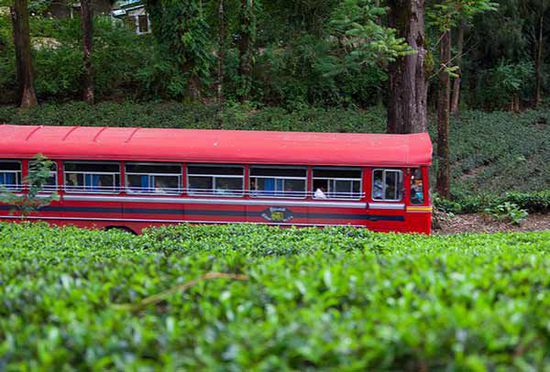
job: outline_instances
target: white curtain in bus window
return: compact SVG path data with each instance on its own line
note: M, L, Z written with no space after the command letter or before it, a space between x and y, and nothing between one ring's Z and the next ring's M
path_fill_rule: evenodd
M22 179L21 162L17 161L5 160L0 160L0 188L10 191L14 191L21 190L22 184Z
M303 168L279 167L265 167L255 166L250 168L250 192L252 197L275 197L304 198L306 195L307 170Z
M313 185L312 194L315 199L359 199L362 195L361 189L362 179L362 173L361 169L351 168L346 169L342 168L335 168L322 167L313 169Z
M424 189L422 173L420 168L412 169L411 175L410 196L410 200L412 204L424 204Z
M207 195L230 196L239 196L243 195L244 177L244 166L239 166L193 165L189 165L187 169L188 179L188 193L191 195Z
M403 174L401 170L383 169L375 169L373 173L372 196L373 200L395 201L399 201L402 199L403 181Z
M53 162L52 162L50 167L49 178L43 183L42 187L42 191L53 191L57 190L57 164ZM37 167L39 163L37 163L34 161L30 161L29 164L29 174L33 174L31 173L38 171Z
M180 165L176 164L134 163L126 163L125 167L126 183L127 192L132 193L176 194L181 193L181 178L182 170Z
M64 162L64 177L65 191L70 192L111 193L120 191L120 167L118 163L96 162Z

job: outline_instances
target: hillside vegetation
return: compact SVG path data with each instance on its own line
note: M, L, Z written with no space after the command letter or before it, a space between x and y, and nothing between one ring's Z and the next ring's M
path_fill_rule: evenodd
M325 109L306 106L292 111L275 107L254 108L244 105L231 105L220 115L215 105L184 105L172 102L146 103L119 103L105 102L92 107L84 103L46 104L31 110L19 111L13 107L0 107L0 123L58 125L127 126L189 128L210 128L299 131L344 132L368 132L381 133L385 131L386 115L384 108L361 110L339 108ZM461 198L486 194L499 195L513 191L529 192L548 190L550 186L550 108L529 110L522 113L466 111L451 123L451 138L452 190L455 197ZM435 123L431 123L430 132L435 136Z
M140 237L123 233L51 228L41 225L0 224L0 366L4 369L101 369L174 368L231 370L343 368L357 371L367 368L422 370L443 368L476 370L506 368L542 370L550 364L550 232L483 235L425 236L378 234L359 229L335 228L319 229L282 229L248 225L175 227L152 230Z

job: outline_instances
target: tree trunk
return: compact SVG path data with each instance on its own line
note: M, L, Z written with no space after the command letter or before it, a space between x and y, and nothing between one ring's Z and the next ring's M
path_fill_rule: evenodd
M389 0L390 9L389 16L389 25L397 30L399 36L404 38L417 53L400 58L389 65L389 95L387 133L414 133L427 131L427 84L425 76L425 64L426 52L424 30L424 0Z
M240 81L240 87L237 93L239 101L243 102L249 99L251 89L252 55L252 49L255 37L254 0L241 0L241 31L238 45L239 55L239 65L238 70Z
M452 97L451 104L451 113L455 115L459 114L460 95L461 83L461 77L462 73L461 66L462 56L464 48L464 41L465 23L463 19L459 24L457 39L457 55L455 59L455 65L459 67L459 70L457 71L458 75L453 81Z
M83 34L83 63L84 67L82 79L83 87L83 100L92 105L94 102L94 89L93 72L91 56L92 52L93 25L92 20L92 11L90 1L92 0L80 0L81 10L81 27Z
M511 103L511 111L515 113L521 112L520 111L520 102L519 93L515 92L517 93L513 93Z
M219 0L218 13L218 20L219 24L218 35L218 72L217 95L218 105L222 106L224 102L223 88L224 74L225 45L225 23L224 4L224 0Z
M224 123L224 118L223 114L224 108L224 96L223 92L224 72L224 64L226 51L225 48L225 19L224 0L219 0L218 9L218 60L217 96L218 106L217 115L218 127L223 129Z
M539 23L539 29L537 51L535 65L536 77L534 106L537 107L541 102L542 78L543 51L543 38L544 16L544 7L541 12Z
M448 139L449 137L449 111L450 89L450 77L446 68L449 67L451 56L451 35L450 30L445 32L442 36L440 44L440 63L438 95L438 105L437 110L438 130L437 151L438 163L437 186L437 190L440 196L444 198L450 198L450 170L449 147Z
M19 87L20 108L29 108L37 105L37 100L34 87L33 76L32 56L31 52L29 19L27 5L27 0L14 0L14 6L10 8L13 27L13 34L16 58L17 76Z

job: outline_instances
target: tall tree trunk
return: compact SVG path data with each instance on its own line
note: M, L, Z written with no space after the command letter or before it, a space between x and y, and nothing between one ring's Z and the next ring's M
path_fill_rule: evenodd
M217 91L217 95L218 105L222 106L224 102L223 88L224 72L224 63L226 50L225 49L225 21L224 4L224 0L219 0L218 13L218 20L219 24L218 33L218 74Z
M29 108L37 105L37 100L34 87L33 76L32 56L31 51L29 18L27 6L27 0L14 0L14 6L10 8L13 27L13 34L16 58L17 75L19 87L20 108Z
M460 94L461 87L462 63L462 56L464 48L464 40L465 24L464 20L461 20L458 30L457 41L457 54L455 60L455 65L459 67L458 76L453 80L453 84L451 104L451 113L457 115L455 114L459 114Z
M544 16L544 8L542 8L539 23L539 28L538 41L535 65L536 74L535 95L534 104L536 108L541 102L542 78L543 51L543 38Z
M83 34L83 63L84 67L82 79L83 87L83 100L92 105L94 102L94 89L93 72L91 56L92 52L93 29L92 16L92 11L90 1L92 0L80 0L81 10L81 27Z
M249 98L251 89L252 57L252 50L255 37L255 23L254 0L241 0L241 20L240 24L241 30L238 46L239 54L239 66L238 70L240 81L240 87L237 94L240 102L248 100Z
M441 64L439 74L438 101L437 113L438 127L437 153L438 161L437 190L440 196L446 198L450 198L450 168L449 145L448 141L449 137L449 111L450 89L450 78L449 73L446 68L449 67L451 56L451 35L450 30L445 32L442 36L440 44L440 58Z
M200 100L201 98L201 82L200 77L195 74L193 74L188 78L187 97L186 102L196 102Z
M399 36L404 38L417 53L400 58L389 65L389 94L387 133L414 133L427 131L427 84L425 76L425 63L426 53L424 27L424 0L388 0L390 8L389 17L389 25L397 30Z
M225 31L225 17L224 0L219 0L218 9L218 60L217 96L218 106L217 119L219 128L223 128L224 124L224 119L223 115L224 107L224 102L223 85L225 72L224 67L225 56L226 52L225 45L225 40L226 36Z
M512 97L511 104L510 108L512 112L516 113L520 112L520 102L519 93L516 92L512 94Z

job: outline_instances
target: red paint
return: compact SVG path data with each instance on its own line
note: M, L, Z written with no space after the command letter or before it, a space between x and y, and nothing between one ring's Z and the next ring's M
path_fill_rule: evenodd
M59 185L63 184L62 160L83 160L152 161L175 162L182 164L183 186L186 187L186 165L190 163L241 164L245 166L245 192L249 184L249 165L258 164L308 166L308 191L312 192L312 166L346 166L361 167L363 171L362 191L366 194L361 200L321 201L309 197L304 199L259 199L246 195L239 198L173 196L177 201L161 202L168 197L148 195L155 202L127 201L122 198L133 194L67 194L60 190L61 200L52 203L50 208L31 215L31 219L43 219L53 224L70 224L82 227L126 227L138 232L145 227L182 222L201 223L222 223L243 222L282 225L346 225L362 226L375 231L385 231L430 233L431 212L428 191L425 186L425 202L421 205L412 205L409 200L410 188L410 168L422 167L424 184L428 186L428 167L431 163L432 146L428 134L396 135L271 132L203 130L24 126L0 125L0 159L21 159L24 164L23 175L26 171L27 160L39 153L57 161ZM404 171L404 200L397 202L384 202L386 209L375 209L371 195L372 168L395 168ZM112 197L112 201L68 200L69 196ZM241 201L247 205L224 205L223 200ZM0 214L3 220L14 220L4 208ZM210 202L198 204L190 201L207 198ZM296 202L301 205L283 206L281 202ZM125 184L124 169L121 169L121 184ZM272 216L286 218L278 221L269 220ZM311 203L323 203L327 205L315 206ZM343 205L352 202L355 208ZM405 209L391 209L401 205Z
M167 161L208 163L314 165L357 166L382 166L405 167L431 164L432 145L428 133L403 135L371 134L282 132L170 129L128 128L33 126L0 125L0 146L3 158L30 158L39 152L52 159L81 159L92 160L102 159L136 161Z

